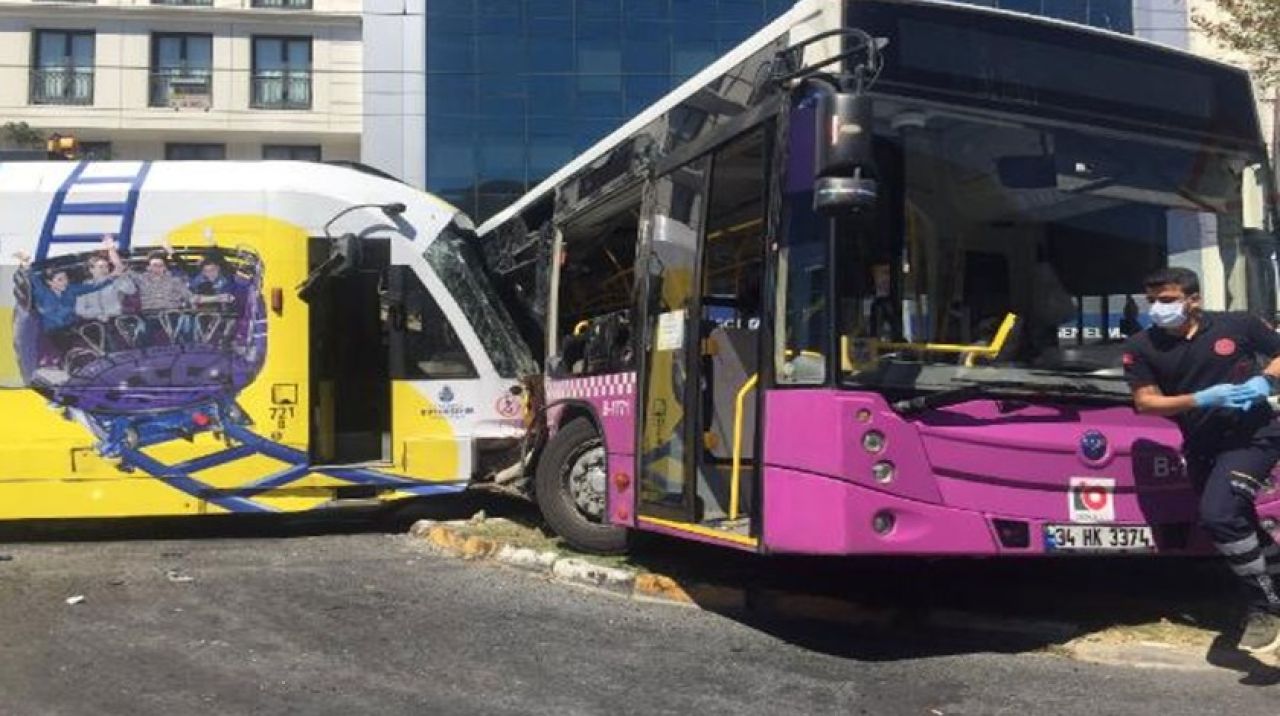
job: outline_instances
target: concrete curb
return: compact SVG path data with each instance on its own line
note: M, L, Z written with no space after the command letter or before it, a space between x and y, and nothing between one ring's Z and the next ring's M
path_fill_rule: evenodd
M1106 665L1122 665L1161 670L1194 671L1211 671L1220 668L1209 662L1205 650L1156 642L1145 641L1116 644L1090 641L1085 638L1064 645L1064 650L1072 659Z
M544 575L555 581L644 601L771 618L865 627L889 628L903 624L905 615L898 609L863 605L828 596L712 583L678 581L670 576L596 564L586 559L511 545L491 539L465 535L459 529L476 521L437 522L423 519L412 526L409 534L422 540L435 553L464 560L493 562ZM1207 662L1205 650L1185 645L1145 641L1120 643L1101 642L1082 635L1082 627L1069 623L941 609L912 617L911 623L938 630L1024 638L1045 643L1051 652L1086 662L1157 669L1206 670L1225 668Z

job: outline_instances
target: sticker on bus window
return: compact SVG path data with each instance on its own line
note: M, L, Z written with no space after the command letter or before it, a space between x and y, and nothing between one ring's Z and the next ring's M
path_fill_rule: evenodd
M685 321L685 310L681 309L660 314L658 318L656 342L656 350L661 351L679 350L683 345Z
M1114 496L1115 481L1107 478L1085 478L1077 477L1070 479L1070 488L1068 496L1069 508L1069 518L1072 522L1093 523L1113 521L1115 519Z

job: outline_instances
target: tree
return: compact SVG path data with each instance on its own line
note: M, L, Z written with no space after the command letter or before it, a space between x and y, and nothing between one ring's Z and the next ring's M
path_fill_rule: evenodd
M1219 17L1208 17L1198 13L1193 16L1193 23L1207 34L1209 38L1229 49L1240 53L1249 58L1255 78L1259 85L1267 88L1280 86L1280 0L1208 0L1221 11Z
M45 145L45 137L25 122L11 122L0 125L0 143L14 149L43 149Z

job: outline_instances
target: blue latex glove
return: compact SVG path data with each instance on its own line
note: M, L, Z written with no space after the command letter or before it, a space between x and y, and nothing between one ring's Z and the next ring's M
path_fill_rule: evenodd
M1193 399L1197 408L1215 408L1227 406L1229 402L1237 402L1244 398L1243 387L1226 383L1215 385L1197 392L1193 394Z
M1243 387L1249 388L1257 397L1257 400L1264 400L1271 395L1272 391L1270 381L1264 376L1258 375L1243 383Z
M1271 384L1264 376L1255 376L1244 383L1234 386L1226 402L1226 407L1242 410L1248 410L1256 404L1266 400L1271 395Z

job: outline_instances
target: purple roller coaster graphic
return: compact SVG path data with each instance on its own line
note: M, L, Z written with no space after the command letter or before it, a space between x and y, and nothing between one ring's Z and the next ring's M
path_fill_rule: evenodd
M358 467L313 466L307 452L254 434L250 415L237 403L237 396L259 376L267 359L268 319L263 295L264 263L252 247L130 247L140 192L151 169L151 163L80 163L73 168L53 197L33 256L23 255L14 282L14 348L22 380L68 419L84 424L96 440L95 450L127 472L139 470L183 492L233 512L272 512L276 509L253 498L286 487L314 473L345 483L418 496L460 491L464 483L425 483ZM245 475L238 487L213 487L197 473L255 455L265 456L284 464L266 476ZM179 464L166 464L145 449L174 440L192 440L201 433L213 433L223 444ZM95 221L116 227L114 235L63 232L64 217L95 217ZM122 188L128 198L118 203L73 200L85 186Z
M150 252L123 257L113 249L71 254L27 264L16 274L15 347L23 380L57 406L83 414L99 441L99 452L117 458L125 447L133 449L248 420L235 403L235 396L257 377L268 353L265 308L262 296L262 262L252 249L205 248Z

